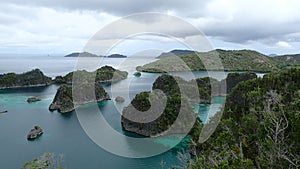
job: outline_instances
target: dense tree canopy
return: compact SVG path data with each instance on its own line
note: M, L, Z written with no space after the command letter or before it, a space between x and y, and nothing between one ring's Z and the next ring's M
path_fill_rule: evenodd
M205 143L197 145L197 156L195 162L189 164L189 168L300 168L300 103L300 69L291 69L275 74L270 74L260 78L240 83L227 97L222 119L214 134Z

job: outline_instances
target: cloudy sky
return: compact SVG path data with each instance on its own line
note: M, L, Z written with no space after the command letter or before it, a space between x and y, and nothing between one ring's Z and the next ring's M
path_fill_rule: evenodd
M0 53L17 53L66 54L75 51L82 51L88 42L96 33L119 19L136 13L147 12L155 12L177 17L189 23L204 33L213 48L232 49L252 49L267 54L300 53L300 1L296 0L197 0L153 0L149 1L135 0L5 0L0 0ZM182 46L178 45L172 41L160 36L152 36L149 35L135 39L133 38L113 50L114 53L131 54L140 50L160 48L160 50L168 51L177 48L185 48ZM163 22L165 26L157 25L156 17L141 19L136 26L145 28L157 26L159 30L164 28L164 32L176 32L173 38L184 39L193 39L194 33L183 27ZM106 40L117 39L120 32L111 29L110 33L106 35ZM131 29L132 28L126 27L123 29ZM198 43L195 39L193 43Z

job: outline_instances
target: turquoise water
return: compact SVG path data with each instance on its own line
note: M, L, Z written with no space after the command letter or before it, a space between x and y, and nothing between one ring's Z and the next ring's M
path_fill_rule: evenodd
M161 168L161 162L165 160L165 168L169 168L181 164L177 157L178 151L185 150L188 144L187 139L184 139L181 144L166 152L156 156L145 158L127 158L118 156L110 153L96 145L86 134L83 130L77 118L76 113L61 114L48 111L48 107L52 100L58 87L56 84L51 86L34 88L22 89L0 90L0 111L5 110L9 112L5 114L0 114L0 169L14 169L19 168L26 162L47 152L58 154L63 154L66 167L72 169L88 169L111 168L116 169L120 168L125 169ZM133 75L135 64L131 67L127 65L121 67L130 72L128 79L104 87L112 98L118 96L122 96L126 98L125 103L116 103L112 100L103 102L97 104L102 114L113 129L123 134L137 137L137 135L123 131L120 122L120 113L123 107L127 105L134 96L141 91L150 90L153 82L160 74L142 73L141 77L136 79ZM19 73L28 70L28 65L36 64L36 67L42 67L45 74L54 76L61 72L71 71L74 67L75 62L73 57L67 62L65 57L61 60L56 58L38 62L34 61L33 64L28 58L20 61L25 62L24 67L20 66L16 67ZM200 105L199 115L203 122L207 120L212 114L218 110L224 101L224 97L218 97L213 99L213 105ZM34 125L39 125L44 130L44 134L35 141L27 141L26 136L29 131ZM155 144L168 147L173 144L175 140L183 138L179 135L171 135L173 136L160 137L154 140ZM0 68L2 72L14 71L14 69L7 70L13 67L17 64L22 65L16 58L15 62L10 61L11 66L4 66ZM37 96L43 99L42 101L29 104L25 100L31 96ZM106 60L103 64L109 64L115 66L120 65L120 60L116 59ZM193 78L190 74L185 73L174 73L187 79ZM207 76L206 72L196 72L196 77L202 77ZM223 77L221 73L214 72L215 78L220 79ZM85 105L80 108L89 112L90 105ZM126 147L135 149L135 145L128 144ZM49 63L56 65L55 69L49 66ZM117 140L111 140L112 143ZM138 63L142 63L141 59Z
M212 99L212 103L214 104L199 104L199 106L195 106L195 111L198 111L198 114L202 122L205 123L209 122L210 118L214 116L216 112L220 111L222 107L224 102L225 102L226 97L213 97Z

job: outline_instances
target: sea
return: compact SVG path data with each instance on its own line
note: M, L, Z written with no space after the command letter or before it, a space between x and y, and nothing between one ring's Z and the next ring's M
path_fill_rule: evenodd
M25 163L43 155L45 153L53 153L61 158L63 167L70 169L140 169L185 167L185 158L190 158L187 152L187 147L188 143L184 140L175 146L173 142L183 138L175 135L164 137L159 137L152 140L156 144L163 147L168 147L169 150L158 154L147 157L130 157L131 151L126 152L128 157L109 150L116 145L121 145L124 150L134 150L136 145L130 143L125 139L118 139L110 138L110 133L101 133L100 139L108 140L108 147L103 147L93 140L81 124L76 112L61 114L55 111L51 113L48 108L52 101L59 86L57 84L44 87L0 90L0 112L7 109L8 113L0 114L0 169L14 169L21 168ZM80 107L81 112L91 113L96 110L90 108L98 106L98 111L104 118L112 130L124 135L139 139L140 136L124 131L121 126L121 113L123 108L129 104L132 98L137 94L144 91L150 91L153 83L160 73L144 73L139 77L134 76L135 67L155 60L155 58L143 57L136 57L134 58L83 58L89 63L97 63L98 67L109 65L129 72L128 78L118 82L104 85L105 90L108 92L112 100L89 104ZM68 58L61 56L4 55L0 57L0 74L11 72L22 73L37 68L43 71L45 75L53 77L66 74L79 68L79 64L84 61L77 58ZM211 116L222 108L226 97L213 97L213 104L209 105L201 104L195 111L199 116L203 122L207 122ZM210 76L219 80L224 79L229 72L213 71L196 71L192 72L169 73L189 80L195 78ZM33 141L28 141L26 137L31 128L36 125L39 125L44 131L44 135ZM42 101L27 104L26 99L32 96L40 97ZM116 103L113 99L117 96L121 96L125 98L125 102L121 103ZM149 145L145 142L145 148Z

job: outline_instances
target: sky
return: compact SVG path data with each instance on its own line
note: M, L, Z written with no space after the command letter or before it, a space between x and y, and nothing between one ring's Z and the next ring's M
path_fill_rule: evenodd
M132 26L121 27L128 32L137 31L140 27L143 30L153 30L156 26L156 31L165 33L172 32L173 37L169 37L153 34L136 35L128 38L124 41L124 37L120 36L119 28L110 28L111 24L116 22L125 17L139 13L150 12L159 13L177 18L192 25L204 34L213 49L219 48L224 49L247 49L256 50L265 54L285 54L300 53L300 1L296 0L195 0L154 0L148 1L136 0L42 0L0 0L0 53L45 54L67 54L73 52L86 50L86 46L95 35L103 29L108 28L109 32L105 37L107 43L101 43L107 46L110 42L123 41L123 42L111 49L109 53L119 53L129 55L140 51L153 49L161 51L169 51L176 48L185 49L186 46L179 44L177 40L187 40L200 44L194 37L197 33L189 29L175 23L171 24L167 21L162 21L159 17L139 18L134 21L126 22ZM103 48L100 44L99 48Z

